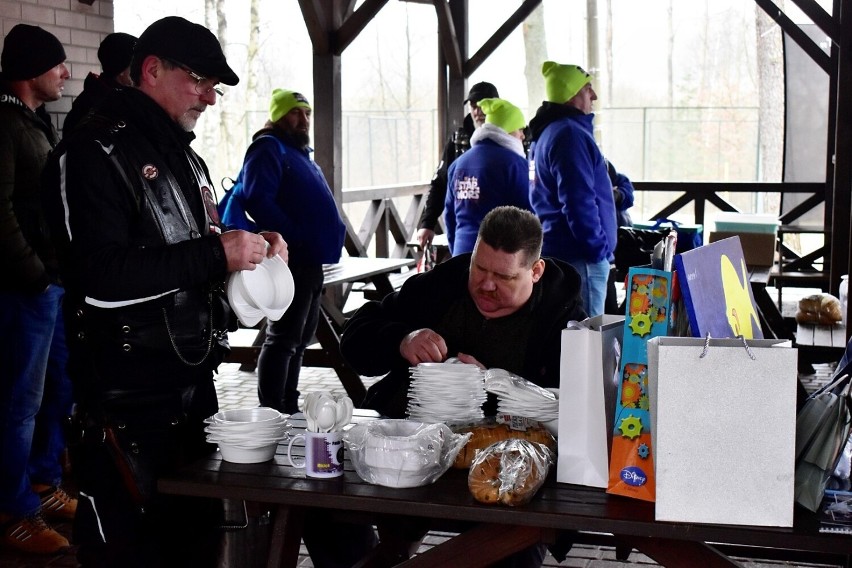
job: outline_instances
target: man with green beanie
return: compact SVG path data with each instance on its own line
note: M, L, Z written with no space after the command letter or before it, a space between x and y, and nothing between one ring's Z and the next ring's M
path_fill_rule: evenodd
M257 227L280 232L288 243L289 261L295 288L292 304L278 321L267 321L264 342L257 362L259 405L274 408L286 414L299 413L299 377L304 353L317 328L323 284L323 264L337 263L340 259L345 231L334 197L318 165L312 160L309 131L312 109L308 100L301 92L276 88L271 95L269 121L256 133L246 153L243 166L232 189L228 193L228 203L223 214L223 222L230 227L246 223L246 214ZM308 513L302 535L314 565L318 568L335 568L352 565L368 553L377 542L371 526L340 523ZM328 534L333 534L337 547L327 547Z
M580 67L547 61L542 66L547 96L530 123L533 140L530 152L530 161L534 166L534 179L530 181L530 203L543 225L544 237L542 254L567 261L579 272L582 282L582 294L588 315L593 316L603 314L609 274L617 239L616 212L612 184L608 175L606 162L594 138L592 104L597 96L591 84L591 76Z
M69 74L64 47L54 35L38 26L17 24L5 36L0 63L0 247L4 275L0 283L0 469L0 544L29 553L53 554L69 546L68 540L48 525L44 519L73 519L77 502L62 491L62 453L66 446L63 426L72 409L71 384L66 368L68 357L61 306L65 295L54 248L46 237L46 220L42 209L43 193L40 181L41 170L59 139L43 104L60 99Z
M306 97L297 91L274 89L270 103L270 117L263 128L254 134L252 143L246 153L243 166L229 197L230 203L238 202L259 228L280 232L288 243L289 265L295 284L295 296L292 304L280 320L267 322L266 337L257 362L259 403L290 415L298 412L298 384L304 351L310 343L317 325L323 282L322 264L338 263L342 250L345 228L332 193L319 167L312 159L309 132L312 109ZM227 207L222 220L227 226L236 224L231 207Z
M497 98L486 98L479 101L478 105L485 114L485 123L474 132L470 140L471 148L449 166L444 218L451 254L455 256L473 251L481 221L489 211L500 205L513 205L519 208L530 210L528 165L523 147L525 119L520 109L508 101Z

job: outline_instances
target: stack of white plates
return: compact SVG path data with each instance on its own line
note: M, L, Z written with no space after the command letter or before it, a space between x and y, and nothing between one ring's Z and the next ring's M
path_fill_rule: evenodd
M548 422L558 418L559 403L556 389L552 391L539 386L521 377L501 369L489 369L485 374L485 390L498 396L498 413L503 414L509 414L537 420L541 422Z
M207 441L218 445L223 457L227 461L238 463L254 463L266 461L272 458L279 442L287 438L291 427L287 416L274 409L265 407L255 407L223 411L215 414L205 420L207 436Z
M227 294L231 305L243 326L252 327L265 317L271 321L276 321L281 318L292 302L294 294L294 281L288 266L280 256L276 255L271 258L266 258L252 270L236 271L230 277L227 284Z
M483 373L476 365L459 363L422 363L410 369L412 381L409 391L408 415L410 419L428 423L441 422L474 421L483 418L482 405L487 397L484 387Z

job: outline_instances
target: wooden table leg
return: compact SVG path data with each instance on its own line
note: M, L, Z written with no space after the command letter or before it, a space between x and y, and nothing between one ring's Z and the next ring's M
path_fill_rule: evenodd
M644 554L662 566L669 568L693 568L697 566L704 568L743 568L742 564L731 559L711 546L701 542L654 538L645 538L617 535L620 540Z
M752 281L751 283L752 293L761 319L761 323L765 324L764 335L768 338L774 337L780 339L794 339L793 335L786 327L782 315L766 290L766 284L761 282L759 283Z
M267 568L293 568L297 567L304 517L304 509L297 507L282 506L277 507L274 518L267 562Z
M366 394L366 390L359 374L354 371L345 361L340 352L340 338L325 307L321 307L317 329L315 335L322 346L330 366L334 368L347 394L356 406L360 405Z
M440 566L463 566L467 568L484 568L512 554L537 543L550 542L553 536L553 531L537 527L482 524L464 532L396 566L407 568L432 568Z

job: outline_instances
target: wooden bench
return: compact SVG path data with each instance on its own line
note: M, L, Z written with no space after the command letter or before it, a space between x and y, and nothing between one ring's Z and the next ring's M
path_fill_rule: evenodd
M846 327L840 323L833 325L823 325L805 324L797 323L796 343L801 346L822 347L840 349L846 348Z
M335 370L349 397L358 404L367 392L359 375L347 365L339 351L340 334L347 315L343 312L347 294L340 289L344 285L367 282L371 283L379 293L386 294L394 290L388 279L400 270L409 269L415 264L415 260L410 258L384 258L344 257L339 263L324 265L324 290L321 302L320 315L315 337L317 342L305 351L303 365L309 366L331 367ZM255 369L260 351L265 335L264 325L260 323L258 332L250 346L234 346L226 358L226 362L240 362L242 371L250 372Z
M847 343L846 338L846 327L839 323L834 325L822 325L804 324L798 323L794 345L799 349L799 371L808 374L813 372L813 363L838 362L842 356Z
M367 283L359 283L353 284L352 291L363 293L365 298L371 300L382 300L386 294L377 290L375 283L369 282ZM388 280L394 291L399 290L406 280L417 273L417 269L412 269L405 271L388 275Z

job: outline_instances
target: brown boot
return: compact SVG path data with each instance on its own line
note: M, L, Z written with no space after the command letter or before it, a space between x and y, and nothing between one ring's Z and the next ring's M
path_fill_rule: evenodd
M37 492L41 501L41 512L46 519L63 520L73 520L76 513L77 504L77 500L66 493L61 487L35 484L32 489Z
M2 543L6 546L28 553L39 554L56 554L68 548L70 544L66 538L50 527L39 513L35 513L34 515L8 523L4 528L2 535Z

